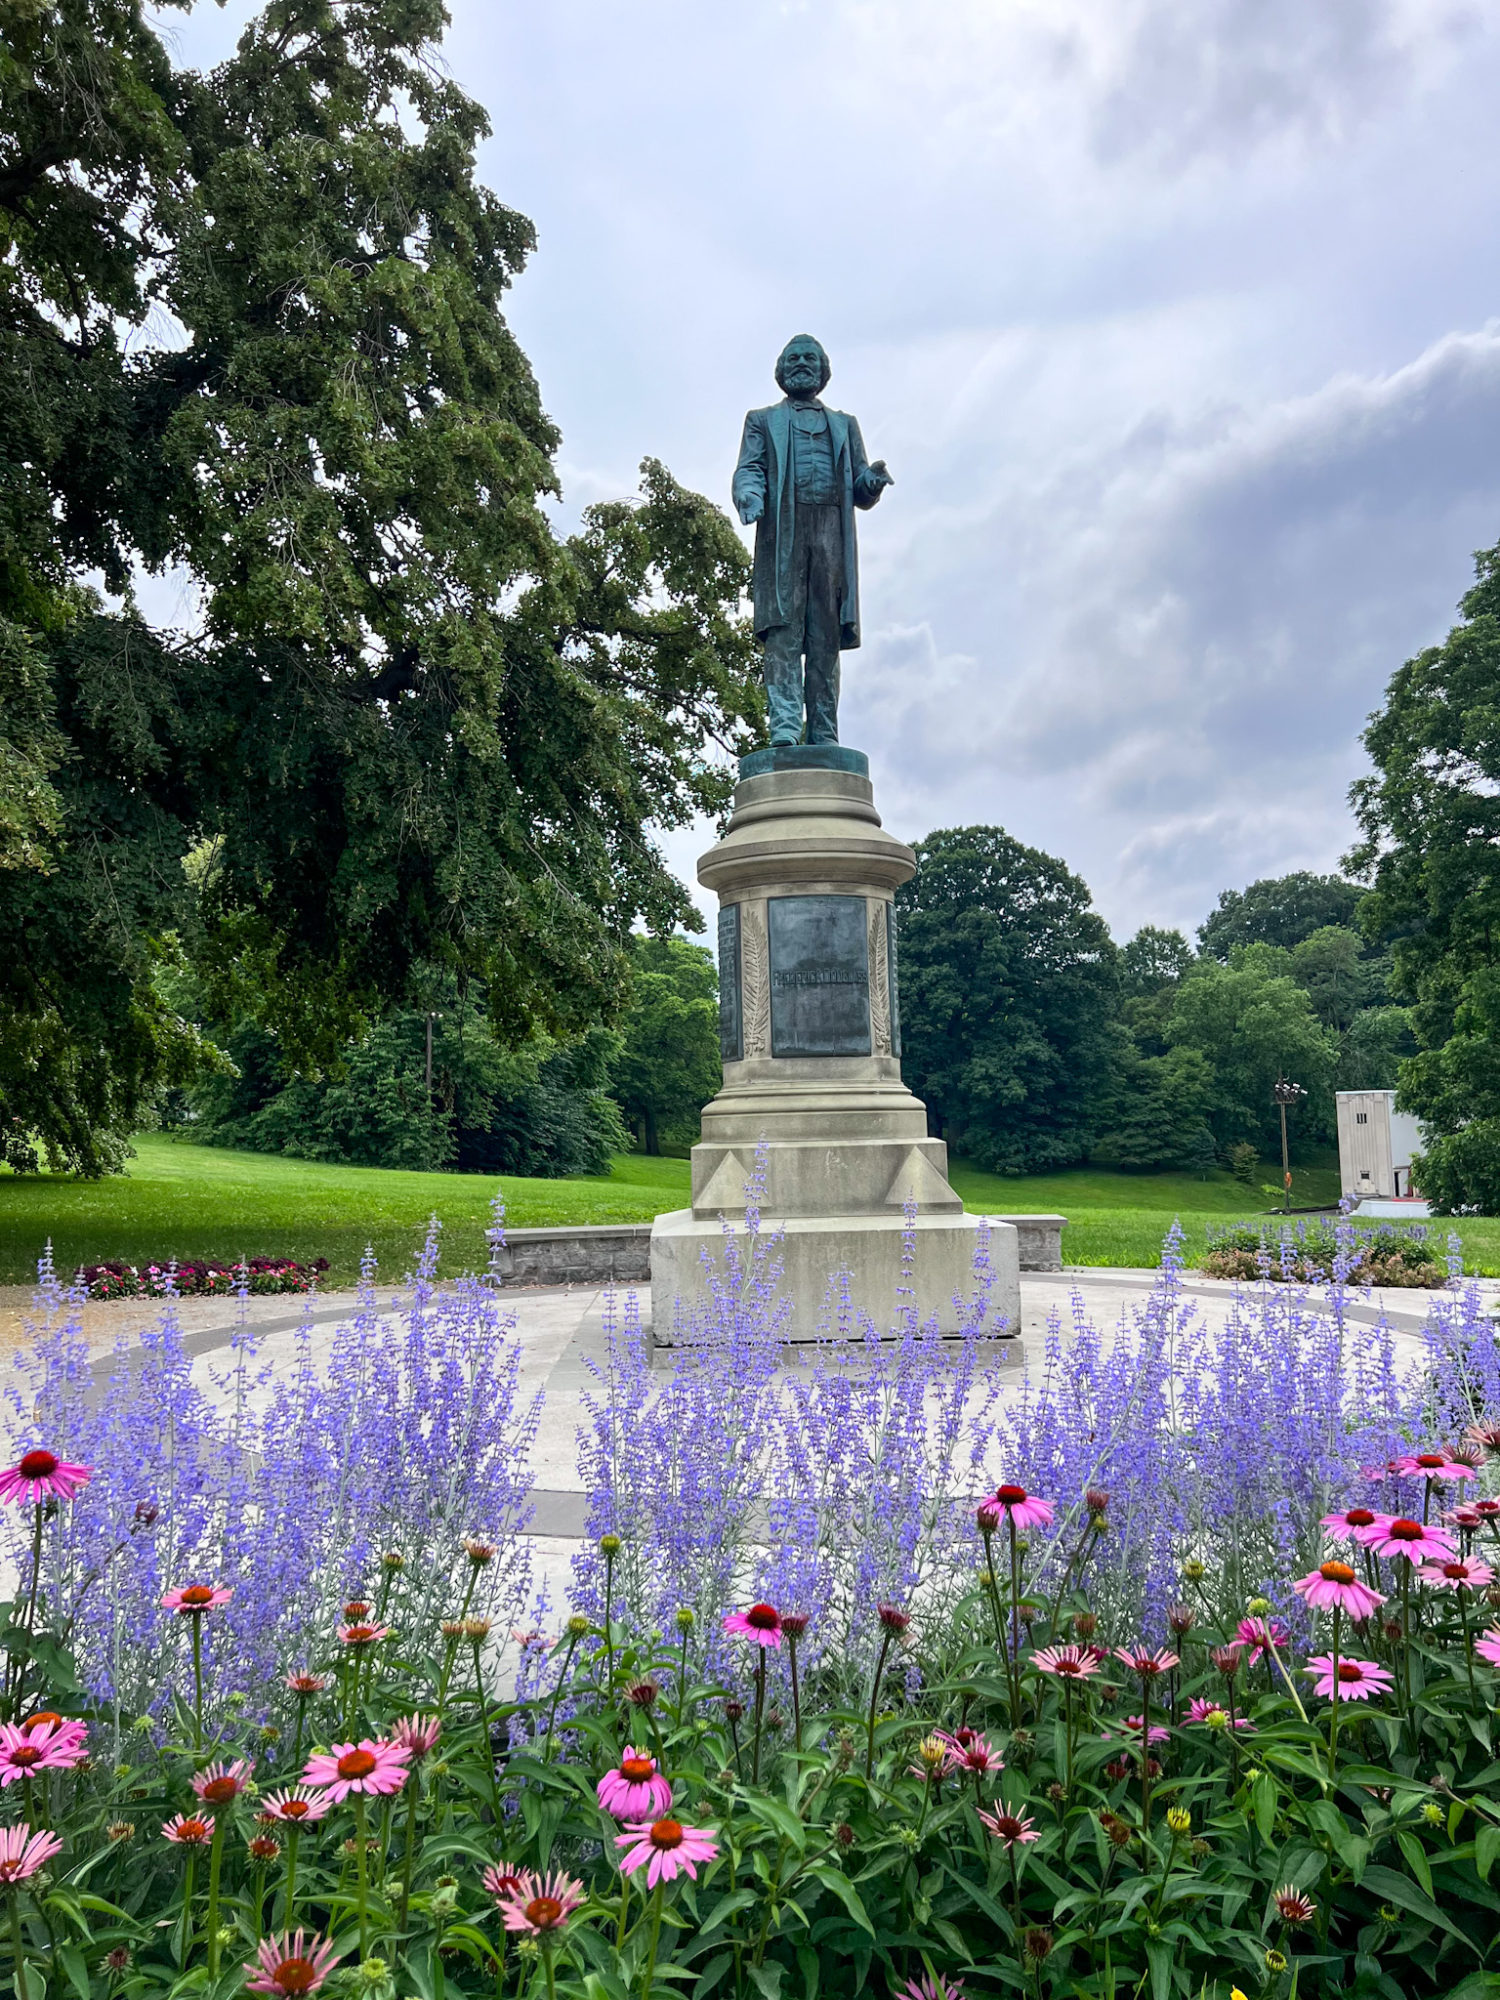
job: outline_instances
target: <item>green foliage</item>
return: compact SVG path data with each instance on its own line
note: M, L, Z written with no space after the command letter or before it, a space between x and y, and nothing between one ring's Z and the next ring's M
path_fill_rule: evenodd
M1229 1149L1228 1158L1230 1171L1236 1180L1246 1186L1254 1186L1258 1179L1260 1167L1260 1157L1255 1147L1247 1141L1238 1141Z
M645 1153L656 1156L662 1138L689 1145L698 1139L698 1113L721 1086L722 1072L718 1030L717 975L712 953L682 937L632 939L630 999L621 1022L622 1049L614 1068L612 1092L629 1122L640 1124Z
M1160 1056L1141 1056L1130 1046L1123 1054L1106 1130L1090 1149L1090 1159L1126 1168L1154 1170L1195 1165L1214 1158L1215 1148L1207 1124L1214 1075L1206 1058L1197 1048L1177 1047Z
M1440 1208L1500 1212L1500 878L1493 861L1500 838L1500 552L1500 547L1477 556L1478 582L1462 601L1463 618L1444 641L1399 668L1363 738L1376 770L1352 788L1351 799L1363 836L1349 863L1371 873L1374 886L1360 914L1367 935L1393 940L1397 996L1409 1001L1418 1051L1400 1066L1398 1103L1422 1118L1428 1135L1416 1178Z
M1240 1140L1256 1143L1263 1155L1280 1157L1279 1122L1270 1091L1283 1072L1309 1090L1309 1104L1292 1116L1303 1139L1319 1136L1331 1124L1331 1094L1338 1058L1337 1038L1315 1018L1307 993L1283 969L1289 955L1262 944L1233 948L1228 966L1206 957L1198 962L1176 991L1167 1035L1172 1047L1197 1049L1209 1065L1214 1079L1208 1119L1221 1150Z
M0 337L0 673L8 699L0 757L0 861L0 925L26 945L0 996L0 1129L18 1146L32 1133L81 1172L110 1166L151 1097L195 1066L199 1051L157 996L165 934L177 933L222 1020L259 1019L296 1064L325 1069L374 1022L421 1005L432 967L482 984L500 1041L577 1037L621 1004L630 927L697 921L646 832L722 808L729 780L701 742L749 748L760 717L751 638L739 612L748 559L726 516L646 461L641 501L594 508L566 543L546 523L556 435L499 306L533 242L530 226L473 179L485 118L432 57L445 20L437 0L278 0L247 26L235 54L209 75L177 71L137 10L113 0L45 0L17 16L0 71L7 162L0 183L7 316ZM88 570L122 592L135 564L183 566L202 591L203 631L171 646L78 590ZM182 331L168 348L151 337L167 313Z
M1390 961L1371 960L1360 935L1347 927L1333 925L1319 928L1292 949L1292 976L1307 992L1318 1020L1342 1033L1348 1033L1360 1012L1384 996Z
M917 846L918 874L898 892L905 1075L955 1150L982 1165L1015 1171L1081 1159L1098 1128L1100 1099L1111 1077L1119 956L1083 882L1059 861L1014 840L996 826L937 831Z
M1357 1013L1342 1039L1338 1077L1340 1090L1391 1089L1396 1087L1401 1063L1417 1052L1409 1008L1399 1006L1371 1006Z
M1251 884L1245 891L1222 891L1215 909L1197 931L1203 952L1227 963L1235 946L1267 944L1290 950L1322 928L1351 926L1363 893L1359 886L1338 876L1320 876L1302 870L1280 878L1265 878Z

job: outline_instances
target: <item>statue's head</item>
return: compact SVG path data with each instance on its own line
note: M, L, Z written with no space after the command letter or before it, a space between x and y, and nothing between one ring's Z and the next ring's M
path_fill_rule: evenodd
M781 352L776 365L775 380L784 393L799 392L820 392L831 377L831 363L820 342L810 335L800 334L791 339Z

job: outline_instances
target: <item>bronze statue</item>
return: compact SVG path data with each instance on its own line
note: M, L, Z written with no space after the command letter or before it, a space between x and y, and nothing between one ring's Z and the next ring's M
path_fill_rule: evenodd
M832 372L826 352L812 336L797 335L782 350L775 372L785 400L748 413L731 492L742 523L756 523L753 593L755 631L763 646L772 746L838 743L839 652L860 646L855 508L872 508L892 479L882 459L869 463L856 419L825 406L819 397Z

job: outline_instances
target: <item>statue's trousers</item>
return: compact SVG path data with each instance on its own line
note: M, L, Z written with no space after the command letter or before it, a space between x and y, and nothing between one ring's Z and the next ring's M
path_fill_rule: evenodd
M796 505L791 571L792 598L788 623L769 628L764 637L764 667L768 697L771 744L792 746L803 740L804 705L808 744L838 742L840 605L843 582L843 521L839 505Z

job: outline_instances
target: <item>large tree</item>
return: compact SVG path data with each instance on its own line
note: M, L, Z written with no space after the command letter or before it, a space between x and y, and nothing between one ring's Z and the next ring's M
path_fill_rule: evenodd
M663 1137L688 1144L697 1140L699 1112L721 1086L722 1072L718 1023L717 972L711 952L685 938L633 938L630 1000L621 1021L622 1050L614 1066L612 1091L629 1121L638 1125L646 1154L659 1154Z
M1422 1118L1427 1132L1418 1184L1442 1206L1500 1213L1500 551L1500 546L1477 556L1478 581L1462 601L1463 618L1442 643L1401 666L1363 737L1376 771L1353 786L1350 798L1364 835L1348 864L1370 874L1373 886L1360 914L1367 934L1392 941L1398 997L1408 1000L1419 1049L1399 1070L1398 1103Z
M1202 951L1226 963L1233 947L1262 943L1290 950L1324 926L1350 926L1362 895L1359 886L1340 877L1299 871L1279 878L1262 878L1242 891L1222 890L1215 909L1198 929Z
M1118 1005L1118 953L1084 883L1059 860L1015 841L997 826L977 826L937 831L917 846L917 875L898 892L904 1071L955 1152L984 1166L1020 1171L1080 1161L1099 1126L1114 1059L1113 1017Z
M1309 1091L1309 1104L1293 1118L1293 1137L1300 1142L1328 1137L1332 1123L1332 1095L1339 1054L1338 1036L1318 1021L1307 992L1290 976L1289 954L1263 944L1235 948L1226 967L1208 956L1198 961L1176 990L1166 1036L1173 1049L1198 1053L1212 1077L1206 1114L1221 1152L1237 1142L1253 1142L1267 1156L1279 1149L1279 1116L1270 1093L1283 1073Z
M192 1035L159 1000L161 963L188 951L218 1017L266 1024L289 1060L332 1064L372 1017L417 999L438 973L482 982L498 1034L576 1035L622 1001L630 926L697 921L649 834L724 805L728 770L703 747L748 748L759 720L751 638L739 612L747 559L728 518L647 461L641 500L591 509L579 534L559 542L546 517L557 438L500 305L532 245L531 226L473 179L484 115L433 59L445 18L438 0L277 0L247 27L233 58L206 76L176 70L133 0L44 0L10 7L0 79L0 451L0 693L0 925L21 944L0 969L0 1131L23 1153L30 1134L86 1172L110 1165L141 1106L197 1060ZM174 639L83 588L89 571L125 592L134 566L187 571L203 603L199 630Z

